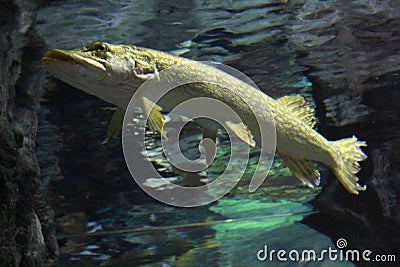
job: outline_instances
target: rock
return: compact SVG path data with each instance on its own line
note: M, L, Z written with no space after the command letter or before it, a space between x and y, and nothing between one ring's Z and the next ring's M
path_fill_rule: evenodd
M35 141L37 126L36 112L39 104L40 89L42 85L42 74L39 67L39 59L43 51L43 47L40 40L33 30L35 5L33 1L1 1L0 6L0 14L2 38L0 44L1 65L0 90L0 213L0 261L3 266L43 266L51 263L57 257L58 252L53 223L53 213L48 204L45 190L41 184L39 168L35 153Z

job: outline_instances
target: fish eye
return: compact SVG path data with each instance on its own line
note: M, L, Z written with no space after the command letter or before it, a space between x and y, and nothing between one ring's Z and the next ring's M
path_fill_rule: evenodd
M99 51L106 51L107 48L106 47L104 44L99 44L98 48L96 49Z
M103 43L93 43L83 48L82 51L87 52L107 52L109 50L107 44Z

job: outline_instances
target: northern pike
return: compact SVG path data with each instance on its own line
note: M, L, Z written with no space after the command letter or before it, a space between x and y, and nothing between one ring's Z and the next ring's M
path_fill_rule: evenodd
M320 182L320 174L316 167L314 162L319 162L329 167L347 191L353 194L366 190L366 186L361 186L356 175L360 170L359 162L367 158L360 147L366 146L366 142L358 141L355 136L335 141L329 141L314 129L315 122L314 111L308 104L302 96L296 95L285 96L275 100L256 88L225 72L201 63L193 64L195 61L168 53L131 45L115 45L103 42L96 42L74 50L49 49L42 60L42 64L45 69L57 78L74 87L97 97L118 107L109 126L105 142L121 128L123 115L131 98L145 80L156 78L159 72L173 66L180 65L178 75L192 74L201 77L215 77L216 80L223 79L230 85L225 89L210 83L197 83L185 89L185 98L178 95L170 97L163 103L154 103L153 110L147 110L148 105L145 100L141 110L149 113L149 127L162 132L163 119L161 111L169 111L171 107L193 96L205 96L212 97L224 102L238 112L245 121L243 125L233 124L227 124L240 139L252 146L257 145L257 133L256 125L246 118L250 118L249 109L238 98L246 99L246 104L251 105L252 110L261 116L269 109L275 122L277 143L276 150L279 156L295 176L304 184L310 187L318 186ZM214 139L218 130L212 127L203 131ZM253 135L256 141L252 139Z

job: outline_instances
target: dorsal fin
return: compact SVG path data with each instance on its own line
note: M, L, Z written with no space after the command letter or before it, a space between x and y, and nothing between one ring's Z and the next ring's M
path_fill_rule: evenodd
M314 109L312 109L303 97L299 95L291 95L287 96L284 96L276 100L282 105L286 107L288 111L292 112L295 115L301 119L312 127L314 127L316 123L315 113Z

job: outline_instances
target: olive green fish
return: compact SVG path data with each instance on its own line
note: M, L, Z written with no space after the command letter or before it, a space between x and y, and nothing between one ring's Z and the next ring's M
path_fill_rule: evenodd
M97 42L75 50L69 50L49 49L42 60L43 67L54 76L70 85L118 106L107 131L105 142L116 133L120 131L124 113L131 98L143 82L149 79L157 79L160 71L175 66L179 66L179 76L195 76L200 79L204 77L214 79L216 83L197 83L185 86L182 90L169 95L156 104L143 96L141 109L148 115L148 127L162 132L164 121L162 111L168 112L176 105L188 99L198 96L205 96L214 98L224 102L238 113L244 123L239 124L227 121L225 126L229 128L243 141L254 147L260 140L260 133L256 123L252 118L254 112L257 117L267 120L272 119L265 114L271 113L275 122L277 143L276 148L278 154L294 175L304 184L310 187L318 186L320 182L320 174L315 165L314 161L323 163L330 168L348 192L355 194L365 190L366 186L359 185L356 174L360 169L359 161L364 161L367 157L359 147L366 146L366 142L358 141L356 137L347 138L336 141L329 141L313 129L315 122L314 111L302 97L298 95L285 96L275 100L256 88L225 72L205 64L163 52L135 46L121 45L114 45L102 42ZM214 124L200 123L205 128L204 135L215 140L219 125ZM223 80L228 83L229 87L217 86L219 80Z

